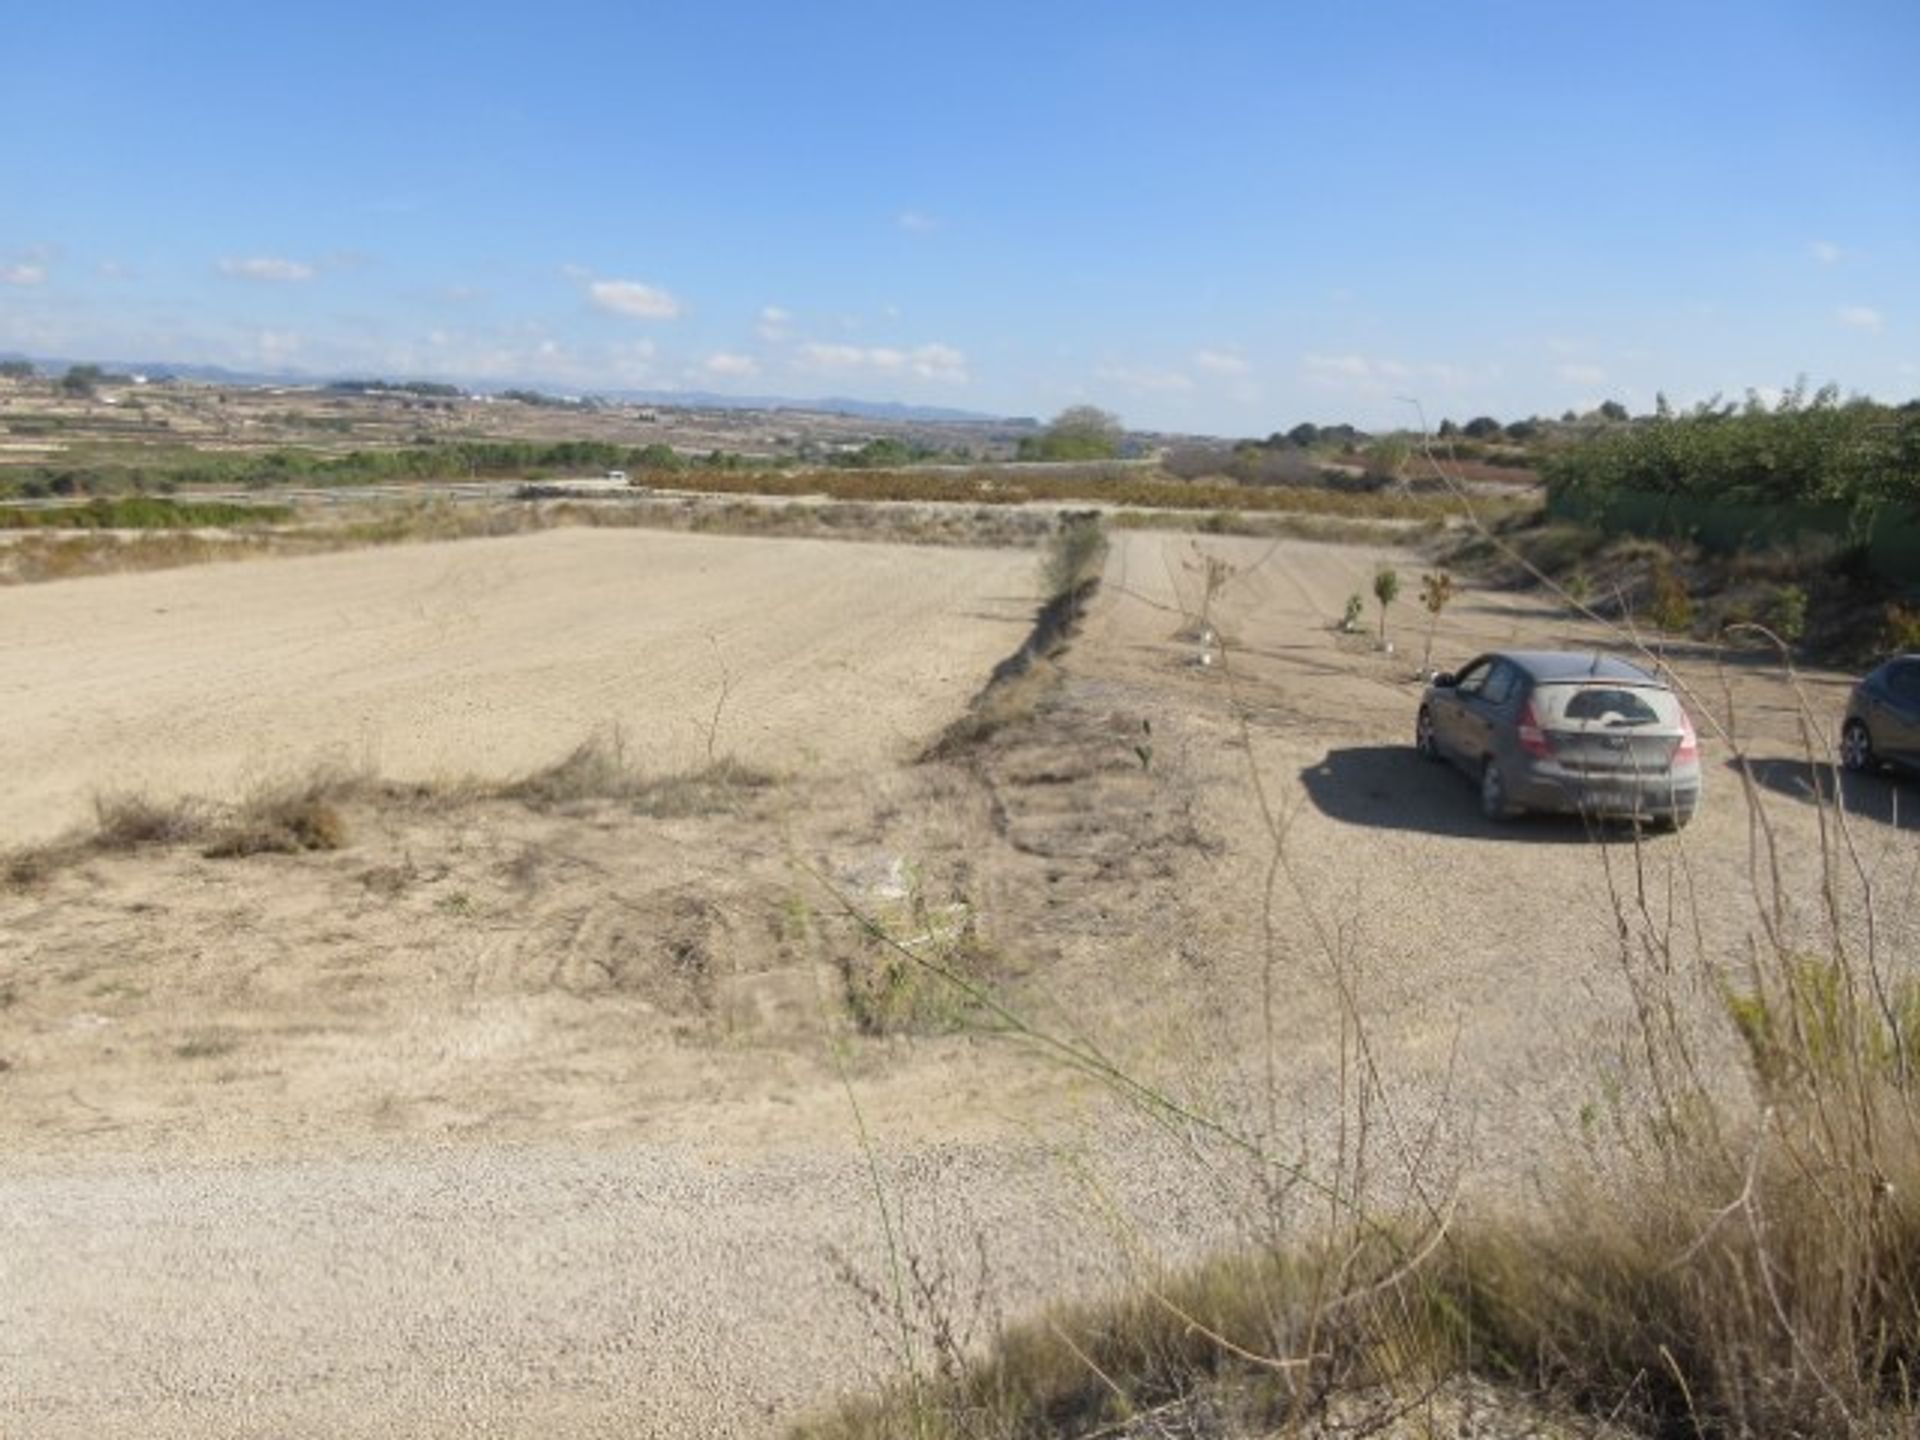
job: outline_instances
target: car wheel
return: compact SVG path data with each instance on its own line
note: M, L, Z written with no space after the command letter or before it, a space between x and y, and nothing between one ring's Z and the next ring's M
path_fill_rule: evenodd
M1438 746L1432 714L1428 708L1422 707L1419 712L1416 724L1416 749L1421 756L1430 761L1437 761L1442 758Z
M1504 776L1495 760L1489 758L1483 766L1480 785L1480 799L1482 811L1489 819L1500 820L1511 818L1517 813L1510 801L1505 786Z
M1854 719L1847 722L1841 735L1840 756L1844 769L1857 773L1865 773L1878 769L1879 762L1874 750L1870 734L1864 722Z

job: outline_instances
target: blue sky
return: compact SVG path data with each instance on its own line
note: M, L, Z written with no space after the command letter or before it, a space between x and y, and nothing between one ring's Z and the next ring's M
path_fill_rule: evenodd
M1786 4L1198 3L511 5L111 4L17 6L0 36L0 351L550 385L898 399L1033 416L1090 400L1143 427L1258 435L1304 420L1409 424L1417 397L1430 418L1523 414L1784 386L1800 375L1889 399L1920 395L1920 11L1910 0Z

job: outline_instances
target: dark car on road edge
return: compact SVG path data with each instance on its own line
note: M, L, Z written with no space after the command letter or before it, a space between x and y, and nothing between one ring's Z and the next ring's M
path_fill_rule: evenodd
M1886 765L1920 773L1920 653L1894 656L1860 679L1850 694L1840 738L1840 758L1848 771L1871 772Z

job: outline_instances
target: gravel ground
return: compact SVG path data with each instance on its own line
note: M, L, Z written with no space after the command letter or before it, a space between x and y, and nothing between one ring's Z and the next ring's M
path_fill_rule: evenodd
M760 1435L827 1393L887 1374L889 1344L835 1258L844 1255L867 1282L885 1284L885 1242L864 1157L854 1154L724 1164L681 1150L482 1146L428 1151L416 1146L384 1153L263 1162L175 1163L111 1158L0 1178L0 1435L30 1437L653 1435ZM880 1159L890 1206L927 1273L944 1276L963 1322L986 1299L973 1291L982 1253L991 1271L992 1304L1017 1306L1107 1273L1085 1236L1085 1200L1051 1155L1036 1150L939 1147ZM1209 1228L1184 1198L1136 1165L1118 1174L1114 1195L1158 1216L1172 1234Z

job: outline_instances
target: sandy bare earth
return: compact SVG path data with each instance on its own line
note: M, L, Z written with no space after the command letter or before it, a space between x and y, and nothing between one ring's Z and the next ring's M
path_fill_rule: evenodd
M15 587L0 593L0 714L6 726L6 784L0 788L0 844L45 837L85 817L98 790L219 795L326 760L370 764L389 778L505 777L555 760L597 728L619 725L640 759L667 769L699 760L721 692L720 748L785 771L891 759L929 735L1019 638L1032 612L1035 564L1030 553L724 539L634 531L567 529L550 533Z
M833 923L834 890L879 907L913 886L937 913L973 915L1007 1003L1308 1163L1326 1165L1341 1115L1341 961L1385 1092L1369 1107L1376 1184L1404 1194L1408 1164L1478 1203L1516 1194L1601 1094L1634 1036L1618 936L1677 916L1678 1007L1712 1004L1698 964L1735 965L1775 895L1725 737L1707 737L1708 807L1684 834L1635 845L1562 820L1482 821L1466 780L1413 756L1418 560L1356 547L1120 533L1095 605L1041 714L953 764L902 764L1017 640L1031 609L1033 556L570 531L540 536L0 592L0 682L10 763L0 834L43 834L83 814L88 789L126 772L208 792L338 745L371 749L387 773L508 772L547 760L603 721L697 759L717 684L714 632L733 678L722 745L795 770L780 789L671 819L598 803L543 813L509 801L349 812L350 844L327 854L211 860L190 847L90 859L0 901L0 1436L771 1435L807 1407L888 1370L887 1334L836 1257L881 1284L884 1241L850 1095L880 1160L883 1190L950 1313L977 1324L1112 1276L1128 1252L1180 1254L1233 1235L1243 1179L1221 1152L1203 1167L1049 1063L964 1025L884 1039L854 1029L841 982L859 927ZM1780 933L1816 933L1819 854L1799 717L1828 734L1846 681L1676 650L1701 711L1753 744L1756 804L1780 843ZM1872 779L1848 787L1858 863L1886 897L1879 942L1894 963L1912 963L1920 840L1905 788ZM1435 659L1604 638L1536 599L1468 588L1437 626ZM1391 655L1332 624L1383 558L1403 571ZM1226 665L1194 663L1206 557L1231 567L1209 617L1229 641ZM1261 799L1284 841L1269 939L1259 909L1273 852Z

